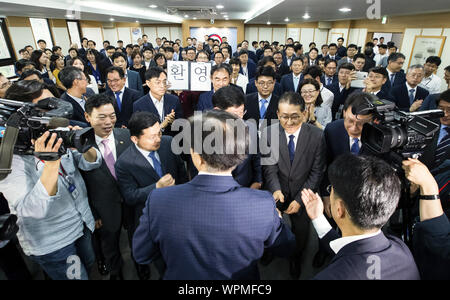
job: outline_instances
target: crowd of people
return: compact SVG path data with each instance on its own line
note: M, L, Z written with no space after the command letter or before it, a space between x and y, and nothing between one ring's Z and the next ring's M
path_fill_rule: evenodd
M70 279L68 257L78 256L81 268L75 279L88 279L93 266L111 279L123 279L123 259L120 247L121 228L125 229L139 279L150 279L150 263L154 264L163 279L259 279L258 263L269 265L275 256L287 257L291 277L298 280L302 271L302 257L310 240L309 233L312 224L320 243L320 249L310 263L316 268L324 268L315 279L450 279L450 225L447 217L450 191L450 65L445 68L445 83L435 74L441 65L441 57L429 56L424 65L414 65L404 68L405 57L392 42L375 39L363 47L353 44L344 47L344 38L320 48L312 41L307 48L290 37L285 44L242 40L234 51L224 36L221 41L205 35L203 42L189 36L184 44L157 37L154 46L145 34L135 44L124 45L120 39L115 46L105 40L100 51L94 41L83 37L81 48L73 44L65 57L59 45L47 50L45 40L38 40L38 49L28 46L18 52L21 57L15 64L17 78L13 81L0 74L0 98L36 103L44 98L55 97L72 104L71 131L92 126L93 132L89 138L92 148L83 154L70 148L58 161L42 161L31 155L14 155L11 174L0 183L2 213L9 211L18 216L18 240L0 241L0 267L10 279L27 279L31 277L17 247L52 279ZM361 114L377 99L392 101L403 113L441 109L445 114L435 121L440 128L419 159L408 159L403 162L403 174L412 184L410 194L414 225L412 244L407 247L393 219L398 213L402 184L395 170L366 148L361 138L364 125L376 121L371 113ZM260 153L205 154L191 146L190 153L175 154L171 143L180 131L171 124L180 119L218 125L225 132L235 132L225 121L231 119L244 125L248 136L266 137L271 153L280 153L277 160ZM167 61L211 62L211 92L171 90L168 80ZM35 152L57 152L63 141L48 132L33 141ZM368 261L376 255L380 267L373 273L368 272ZM359 72L367 72L363 88L355 86ZM248 149L248 141L236 137L235 144ZM202 143L208 139L206 132L197 132Z

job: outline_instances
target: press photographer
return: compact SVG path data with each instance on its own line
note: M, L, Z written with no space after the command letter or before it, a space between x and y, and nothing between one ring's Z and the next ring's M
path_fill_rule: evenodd
M94 220L89 207L86 188L79 169L87 171L97 168L101 165L101 155L97 150L83 143L82 136L79 131L72 133L59 128L56 132L45 131L41 136L35 136L46 121L52 122L51 115L61 107L65 109L65 101L58 99L48 99L54 96L38 81L22 81L11 86L6 92L5 97L12 100L24 101L23 106L12 113L18 121L9 127L8 123L1 147L3 161L5 151L10 145L9 130L19 130L11 165L11 173L0 181L0 189L7 200L11 213L17 215L19 228L17 236L24 253L41 266L52 279L88 279L89 270L95 261L91 240L91 233L94 229ZM38 113L41 100L48 104L46 109L55 109L43 114ZM14 105L7 105L3 103L0 107L3 116L7 115L6 110L14 110ZM49 159L37 159L36 153L44 154ZM72 148L78 143L77 148L88 150L82 153ZM31 141L23 141L26 136L34 137ZM30 150L25 147L26 142L31 143ZM64 154L60 152L61 147L67 148ZM78 129L69 126L70 130ZM30 128L31 124L38 128Z

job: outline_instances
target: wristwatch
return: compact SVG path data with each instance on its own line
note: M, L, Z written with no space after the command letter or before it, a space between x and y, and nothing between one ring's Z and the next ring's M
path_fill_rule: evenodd
M419 198L421 200L440 200L440 196L438 195L420 195Z

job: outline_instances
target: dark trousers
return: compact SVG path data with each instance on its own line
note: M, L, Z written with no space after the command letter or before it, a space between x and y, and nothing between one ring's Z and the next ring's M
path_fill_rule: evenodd
M291 259L296 260L301 260L303 252L306 246L308 239L311 221L307 215L306 211L303 205L298 212L299 213L289 215L292 226L291 230L295 236L296 240L296 247L294 253L291 257Z
M16 245L16 240L11 240L7 245L0 249L0 267L3 271L8 279L9 280L31 280L32 277Z
M115 232L110 231L102 227L94 232L94 247L96 254L97 260L104 260L108 271L113 275L119 275L121 271L123 265L123 261L122 256L120 250L120 236L121 232L120 229Z

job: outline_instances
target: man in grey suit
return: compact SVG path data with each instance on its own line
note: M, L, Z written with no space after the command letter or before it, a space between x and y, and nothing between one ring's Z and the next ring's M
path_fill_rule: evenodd
M125 129L114 128L115 124L117 120L114 107L114 100L105 94L91 96L86 103L85 108L85 117L95 132L89 138L89 142L100 151L103 157L101 167L90 171L81 171L88 191L89 202L95 221L96 228L95 233L99 235L101 249L105 257L105 261L107 269L110 273L110 280L123 279L121 270L123 263L120 251L120 237L122 222L122 204L123 200L121 196L114 167L115 162L131 143L129 131Z
M305 102L298 93L286 92L279 100L277 115L280 123L274 124L267 128L267 142L270 147L271 158L262 160L264 180L264 188L272 193L279 210L289 215L292 223L292 230L296 237L297 247L295 253L290 262L290 275L296 279L300 276L301 270L300 264L302 252L306 245L310 222L304 209L300 206L302 189L309 187L313 190L317 191L325 171L326 161L326 150L323 132L315 126L305 123ZM278 136L271 136L275 132L279 132ZM266 137L264 132L262 138Z

